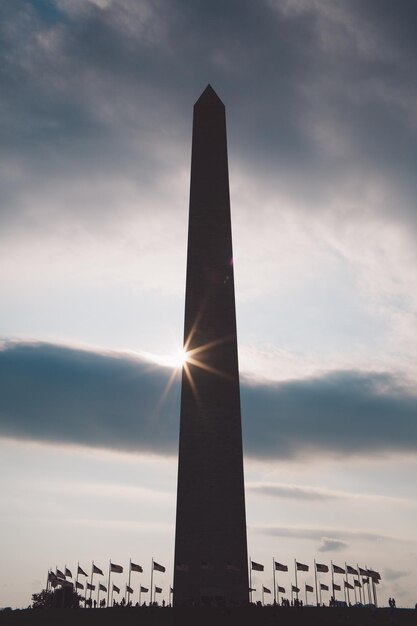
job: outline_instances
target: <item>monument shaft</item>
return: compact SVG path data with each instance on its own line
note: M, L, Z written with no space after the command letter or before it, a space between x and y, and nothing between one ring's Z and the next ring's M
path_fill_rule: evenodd
M248 602L248 571L238 362L227 153L225 107L209 85L194 106L186 291L184 345L188 358L183 370L182 379L174 581L174 605L210 603L240 604Z

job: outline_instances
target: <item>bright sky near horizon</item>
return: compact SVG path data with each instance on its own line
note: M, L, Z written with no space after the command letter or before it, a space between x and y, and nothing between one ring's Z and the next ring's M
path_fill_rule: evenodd
M0 310L0 394L1 532L0 606L28 606L32 593L43 587L49 566L90 569L92 559L105 571L110 558L127 569L129 558L144 566L144 574L132 574L132 588L149 585L151 557L167 566L167 574L155 574L166 601L172 581L180 378L171 361L182 347L192 106L209 81L226 104L244 442L249 553L266 571L253 577L259 599L262 584L272 585L272 556L291 567L278 583L288 589L294 580L293 558L311 565L308 573L299 575L299 583L314 584L313 561L374 567L383 577L377 593L382 604L394 595L399 606L415 606L417 575L417 383L416 80L415 70L417 5L411 0L258 0L4 0L0 6L1 97ZM114 574L114 582L124 588L126 574Z

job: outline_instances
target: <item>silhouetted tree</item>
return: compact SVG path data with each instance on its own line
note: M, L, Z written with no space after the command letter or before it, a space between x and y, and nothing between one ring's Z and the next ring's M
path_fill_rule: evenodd
M54 590L47 591L45 589L38 593L32 594L32 609L45 608L78 608L80 603L81 598L71 586L66 587L59 587Z

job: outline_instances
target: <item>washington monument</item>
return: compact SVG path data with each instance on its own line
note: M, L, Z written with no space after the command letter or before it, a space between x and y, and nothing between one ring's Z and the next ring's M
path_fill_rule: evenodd
M241 422L232 246L225 111L224 104L209 85L194 105L186 289L184 342L187 359L182 375L174 582L174 605L195 604L240 604L248 602L248 572Z

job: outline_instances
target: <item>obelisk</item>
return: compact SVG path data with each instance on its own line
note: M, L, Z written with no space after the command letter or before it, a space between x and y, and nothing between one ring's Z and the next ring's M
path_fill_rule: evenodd
M224 105L209 84L194 106L189 216L184 342L187 358L182 375L175 553L174 606L210 604L236 605L248 602L248 570L241 421L231 226L225 111Z

